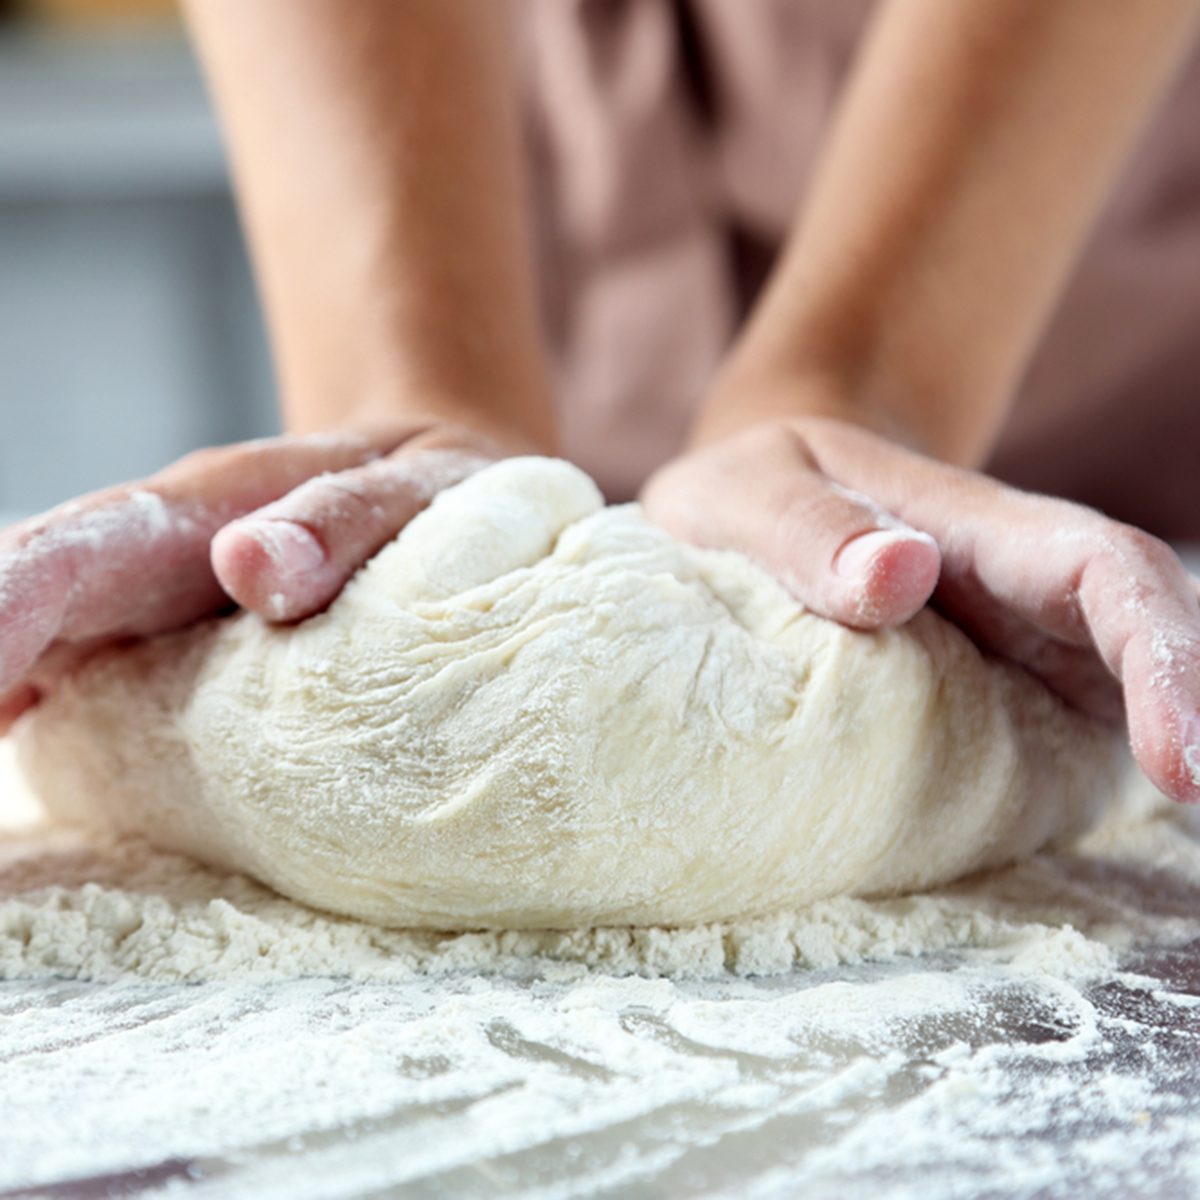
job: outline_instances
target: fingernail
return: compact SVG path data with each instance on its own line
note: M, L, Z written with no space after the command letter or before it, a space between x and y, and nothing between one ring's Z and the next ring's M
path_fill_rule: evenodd
M1177 799L1189 804L1200 802L1200 713L1182 722L1177 734L1179 749L1179 785L1186 795L1176 795Z
M287 520L250 520L239 524L239 530L257 541L267 554L275 568L283 575L303 575L316 569L326 562L326 554L317 539L304 527Z
M1183 749L1183 761L1193 788L1196 792L1200 794L1200 746L1194 742Z
M834 567L838 574L846 578L861 579L869 576L872 562L881 551L900 542L911 541L917 536L914 530L877 530L857 536L843 546L835 558Z

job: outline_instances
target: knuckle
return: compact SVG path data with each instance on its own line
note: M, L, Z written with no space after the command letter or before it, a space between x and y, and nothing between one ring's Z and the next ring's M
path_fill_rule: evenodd
M438 492L458 483L501 457L493 447L489 448L477 443L464 442L442 446L404 448L364 468L365 477L376 481L376 485L391 491L399 490L422 502L427 502Z
M795 562L797 571L807 562L820 563L823 568L838 545L857 532L874 527L875 521L865 508L827 486L812 486L790 496L781 510L776 526L776 545L780 553Z
M815 437L838 437L846 428L846 423L826 416L813 414L790 417L782 422L786 427L788 434L808 448L810 440Z
M227 452L224 448L212 447L207 447L191 451L175 461L160 474L203 472L214 468L219 462L223 461Z
M286 499L286 505L299 518L315 526L342 525L361 525L372 521L378 515L378 506L370 497L370 482L362 468L356 470L316 476L292 491Z
M656 472L642 491L641 499L645 510L652 520L673 534L685 540L696 540L701 532L704 490L699 484L696 473L685 461L677 461Z
M819 472L818 460L809 440L810 427L807 423L808 419L800 418L780 421L769 426L764 431L770 434L773 441L782 441L796 464L812 472Z
M503 450L495 439L481 431L444 421L433 424L414 433L389 453L393 456L446 453L458 452L465 454L499 457Z
M1156 570L1172 569L1177 561L1174 551L1161 539L1137 527L1121 523L1109 522L1106 539L1114 548L1119 558L1137 565Z
M166 468L157 478L168 478L178 475L208 474L218 472L235 474L253 469L271 452L276 443L270 439L254 442L246 442L223 446L205 447L191 451Z

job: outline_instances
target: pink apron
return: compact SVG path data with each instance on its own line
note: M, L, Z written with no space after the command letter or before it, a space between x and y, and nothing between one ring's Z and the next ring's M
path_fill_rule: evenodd
M692 413L791 223L813 167L820 139L872 6L861 0L526 0L522 40L527 126L544 308L559 375L565 448L616 500L633 496L648 472L681 447ZM1021 388L990 470L1025 487L1073 497L1171 538L1200 538L1200 55L1194 55L1124 173Z

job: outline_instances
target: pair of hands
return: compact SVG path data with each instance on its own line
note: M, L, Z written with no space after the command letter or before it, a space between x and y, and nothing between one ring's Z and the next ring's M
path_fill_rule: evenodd
M649 516L686 541L744 552L767 567L811 610L861 630L898 625L931 601L985 650L1022 665L1075 707L1107 722L1127 721L1134 754L1155 785L1178 800L1200 801L1200 608L1196 584L1164 542L1077 505L1013 490L983 476L924 458L851 424L824 418L789 418L762 422L683 455L651 477L642 497ZM51 687L64 666L99 643L182 627L236 603L272 621L296 621L324 609L356 571L442 489L516 448L460 425L431 423L362 434L294 436L195 453L144 482L96 493L0 533L0 732Z

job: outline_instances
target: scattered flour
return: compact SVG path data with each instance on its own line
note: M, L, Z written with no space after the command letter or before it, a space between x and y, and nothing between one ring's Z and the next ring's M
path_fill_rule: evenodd
M766 919L694 929L447 935L386 930L304 908L240 876L220 874L130 840L100 840L49 829L0 767L0 978L0 1190L72 1183L65 1193L304 1200L372 1194L595 1196L879 1197L914 1200L975 1196L1195 1194L1200 1187L1200 1129L1193 1069L1200 1000L1186 991L1200 937L1200 852L1193 814L1141 791L1080 846L923 896L885 901L839 900Z
M0 976L199 981L235 977L339 976L383 980L460 971L565 974L595 968L614 973L695 977L764 975L969 946L1032 969L1067 975L1105 966L1112 952L1143 938L1183 940L1196 931L1193 891L1200 878L1200 848L1192 837L1193 814L1139 791L1075 852L1049 854L924 895L878 900L843 898L772 916L685 928L607 928L577 931L490 931L456 934L382 928L294 903L241 875L220 873L150 847L147 843L38 826L36 805L22 794L12 766L0 761L0 861Z

